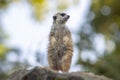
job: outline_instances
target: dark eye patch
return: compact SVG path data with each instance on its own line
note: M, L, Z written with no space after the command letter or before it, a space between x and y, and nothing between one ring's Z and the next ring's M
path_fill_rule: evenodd
M56 16L53 16L53 17L54 22L57 18Z
M62 13L60 14L62 17L66 15L65 13Z

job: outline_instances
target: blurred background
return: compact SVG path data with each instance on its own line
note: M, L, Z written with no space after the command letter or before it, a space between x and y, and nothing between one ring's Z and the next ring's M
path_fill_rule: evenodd
M74 53L72 61L72 63L70 71L81 71L92 72L99 75L104 75L115 80L120 80L120 4L119 6L120 1L118 0L0 0L0 80L4 80L7 79L8 75L9 75L16 70L23 68L31 68L35 66L48 66L47 56L48 34L49 34L52 23L52 16L57 12L65 12L71 16L67 23L68 28L71 30L73 40L74 44Z

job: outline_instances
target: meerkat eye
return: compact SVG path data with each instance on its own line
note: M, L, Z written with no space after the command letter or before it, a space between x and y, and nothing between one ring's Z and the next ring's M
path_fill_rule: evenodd
M53 17L54 22L57 18L56 16L53 16Z
M66 15L65 13L62 13L60 14L62 17Z

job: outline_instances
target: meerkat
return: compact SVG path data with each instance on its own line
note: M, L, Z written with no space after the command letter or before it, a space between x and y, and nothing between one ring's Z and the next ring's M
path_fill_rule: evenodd
M49 33L49 38L48 53L48 59L49 67L54 70L59 71L59 70L63 72L68 72L70 67L73 53L73 44L71 36L71 34L70 30L66 27L66 23L70 16L65 13L56 13L53 17L53 24L51 28L50 35Z

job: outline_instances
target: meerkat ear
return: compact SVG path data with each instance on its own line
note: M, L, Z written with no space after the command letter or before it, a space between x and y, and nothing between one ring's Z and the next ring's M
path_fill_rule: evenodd
M53 17L54 22L57 18L56 16L53 16Z

